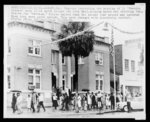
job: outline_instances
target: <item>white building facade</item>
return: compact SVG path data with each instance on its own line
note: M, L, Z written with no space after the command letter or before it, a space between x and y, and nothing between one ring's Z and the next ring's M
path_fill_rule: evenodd
M140 39L131 40L127 40L122 47L122 73L124 74L119 76L121 89L124 95L125 95L126 91L131 93L134 96L138 95L142 95L143 91L142 90L144 86L143 85L145 81L144 80L144 44L143 39L139 38Z

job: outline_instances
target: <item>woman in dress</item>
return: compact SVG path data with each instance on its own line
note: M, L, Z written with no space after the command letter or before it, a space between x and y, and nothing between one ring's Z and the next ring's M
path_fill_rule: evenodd
M81 108L81 97L79 93L78 95L78 105L79 111Z
M55 110L56 110L58 106L56 93L54 93L53 98L53 102Z
M88 110L91 110L92 98L91 100L91 96L90 92L87 96L88 108Z
M27 98L27 107L28 111L31 111L31 98L30 93Z
M17 101L16 106L17 104L18 114L19 114L23 113L22 108L22 97L20 93L17 93Z
M86 111L87 111L87 95L83 95L83 110Z

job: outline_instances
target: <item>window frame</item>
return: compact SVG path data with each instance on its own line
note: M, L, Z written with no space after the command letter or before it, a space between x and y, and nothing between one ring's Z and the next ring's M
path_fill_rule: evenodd
M51 64L57 64L57 51L53 50L51 52Z
M100 52L95 52L95 64L98 65L103 65L104 63L104 53Z
M41 45L42 41L38 40L30 39L28 40L29 44L31 40L32 44L30 44L32 45L28 44L28 55L35 56L41 56ZM32 53L29 52L29 48L33 49L32 50ZM39 54L36 54L36 51L37 53L39 48ZM39 42L39 44L36 43Z
M95 78L96 76L95 80L96 78L95 82L96 81L96 90L100 90L101 90L105 89L103 88L104 86L104 75L100 74L97 74L96 72ZM97 85L97 80L98 82L98 86ZM102 87L101 84L101 80L102 82ZM99 88L97 89L97 88L97 87ZM101 88L102 88L102 89L101 89Z
M33 77L33 84L30 84L29 79L28 80L28 86L32 85L35 86L35 89L39 89L40 91L41 87L41 69L35 68L30 68L29 66L28 71L28 79L30 75L31 76ZM36 78L37 76L40 77L40 84L39 82L40 86L39 84L40 88L37 88L36 85L37 81L36 83ZM33 73L29 73L29 69L32 69L33 71ZM36 74L36 70L39 70L39 74Z
M8 46L7 50L8 54L11 54L12 48L11 47L11 43L10 39L8 39L8 42L7 46Z
M11 67L9 66L7 66L7 86L8 85L7 89L10 90L11 88ZM8 76L9 78L10 81L8 81ZM9 72L8 70L9 68L10 70ZM9 86L10 86L10 87L9 88Z
M66 86L66 75L64 73L62 76L62 89L65 90ZM63 84L63 80L64 82L64 87Z
M64 56L62 56L62 65L66 65L66 57Z
M133 60L131 60L131 72L135 72L135 61Z
M125 70L125 71L129 71L129 59L125 59L125 64L124 62Z
M96 79L96 90L98 90L99 86L99 80Z

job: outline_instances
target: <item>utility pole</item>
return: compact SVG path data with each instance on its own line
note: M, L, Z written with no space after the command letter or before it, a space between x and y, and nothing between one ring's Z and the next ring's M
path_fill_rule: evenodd
M115 64L115 49L114 42L114 38L113 27L112 30L112 36L111 34L112 38L111 37L113 44L112 42L113 46L112 44L113 48L113 62L114 76L114 97L115 109L116 111L116 77Z

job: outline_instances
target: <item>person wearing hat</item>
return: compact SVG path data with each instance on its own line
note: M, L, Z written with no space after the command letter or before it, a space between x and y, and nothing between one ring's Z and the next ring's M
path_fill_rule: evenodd
M101 112L102 103L101 99L102 95L100 91L98 91L97 97L98 107L100 114Z

